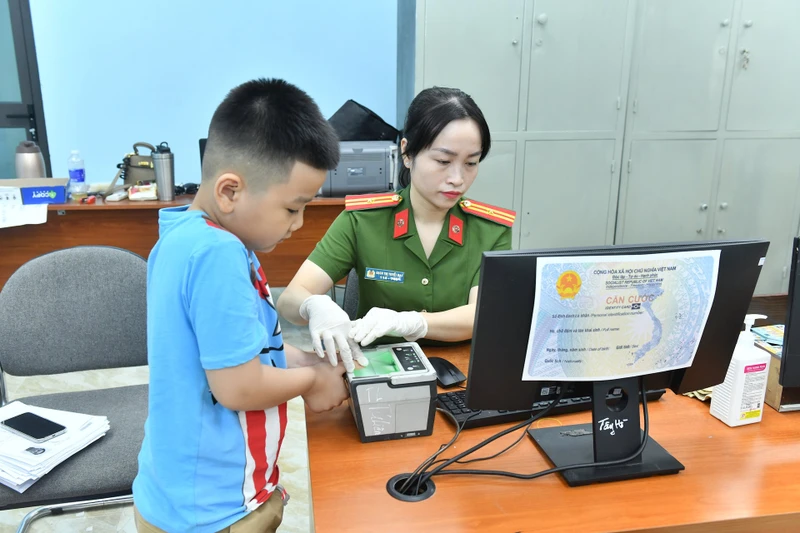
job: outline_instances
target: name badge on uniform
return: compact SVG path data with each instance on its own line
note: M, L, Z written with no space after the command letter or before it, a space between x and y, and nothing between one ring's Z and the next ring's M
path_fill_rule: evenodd
M365 273L365 279L398 283L404 283L404 272L371 268L367 267Z

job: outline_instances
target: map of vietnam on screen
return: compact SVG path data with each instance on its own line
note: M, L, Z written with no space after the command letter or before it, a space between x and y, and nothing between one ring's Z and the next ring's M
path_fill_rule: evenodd
M556 257L541 257L537 263L534 305L522 381L551 380L586 381L618 379L689 367L692 363L714 300L716 290L720 254L717 250L632 255Z

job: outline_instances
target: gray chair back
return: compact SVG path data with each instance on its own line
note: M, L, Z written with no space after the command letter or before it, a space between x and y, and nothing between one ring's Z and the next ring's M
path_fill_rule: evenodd
M351 320L355 320L358 312L359 292L359 281L357 273L355 269L351 269L347 276L342 306L349 316Z
M122 249L102 246L81 246L48 253L24 264L8 280L0 293L0 367L3 372L18 376L44 375L86 370L146 365L146 289L147 263L141 256Z

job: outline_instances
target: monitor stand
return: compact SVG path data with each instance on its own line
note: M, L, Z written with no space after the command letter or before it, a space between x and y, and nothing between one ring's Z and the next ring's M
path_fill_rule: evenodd
M555 467L560 467L577 464L618 460L631 455L640 447L644 433L640 428L640 413L638 400L643 391L638 377L595 382L593 386L593 423L568 426L527 430L530 436ZM675 474L684 469L683 465L673 457L653 439L649 437L645 449L638 458L619 465L600 467L590 467L567 470L560 473L570 487L596 483L625 480L660 475ZM621 398L606 398L611 391L618 388L622 390Z

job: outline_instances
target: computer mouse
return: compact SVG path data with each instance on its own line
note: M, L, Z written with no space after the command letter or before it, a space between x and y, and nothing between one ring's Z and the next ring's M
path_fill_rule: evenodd
M435 371L436 371L438 384L444 388L449 388L464 382L466 378L462 372L457 367L447 360L439 357L429 357L428 359Z

